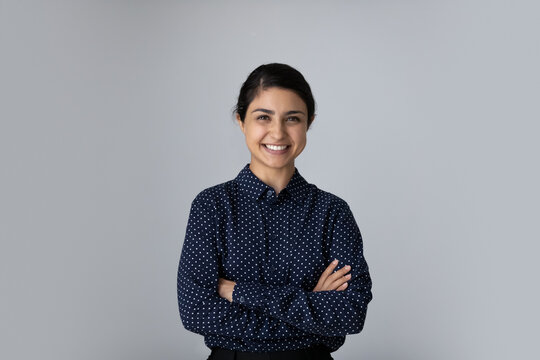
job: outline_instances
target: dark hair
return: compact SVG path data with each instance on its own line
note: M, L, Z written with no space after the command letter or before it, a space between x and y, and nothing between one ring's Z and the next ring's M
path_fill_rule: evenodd
M276 87L293 91L305 102L308 114L308 129L311 124L315 110L315 102L309 85L303 76L299 71L288 65L279 63L272 63L261 65L251 72L241 88L237 103L233 112L238 114L242 122L244 122L248 106L258 94L260 90Z

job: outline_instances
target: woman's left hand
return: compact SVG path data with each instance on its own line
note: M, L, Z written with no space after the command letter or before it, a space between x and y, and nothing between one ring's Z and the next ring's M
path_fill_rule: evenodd
M224 279L225 278L219 278L218 283L218 293L221 297L226 299L230 302L232 302L232 295L236 282Z

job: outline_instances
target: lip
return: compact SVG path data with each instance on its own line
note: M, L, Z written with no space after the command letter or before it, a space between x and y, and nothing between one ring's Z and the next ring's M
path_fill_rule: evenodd
M284 154L288 152L290 148L290 145L284 144L280 145L276 144L269 144L267 145L272 145L281 146L285 145L287 146L285 149L281 150L272 150L268 148L265 145L267 144L262 144L263 149L267 152L274 155L279 155Z

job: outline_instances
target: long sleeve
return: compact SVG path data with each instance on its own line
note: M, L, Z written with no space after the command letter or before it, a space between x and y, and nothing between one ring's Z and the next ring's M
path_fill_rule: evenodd
M211 196L206 192L202 192L192 201L186 233L179 264L177 280L177 291L180 317L185 328L190 331L204 335L218 335L235 338L248 339L265 339L270 340L287 338L307 335L304 331L296 328L279 319L265 315L259 309L251 309L229 301L220 297L217 291L219 272L217 244L217 232L216 209Z
M329 253L330 259L337 258L340 262L336 270L346 265L351 265L349 285L344 291L335 290L316 292L306 291L295 285L268 285L257 283L237 283L233 292L233 303L237 303L255 310L260 310L272 317L283 321L306 332L327 336L342 336L348 334L359 333L363 327L368 304L372 298L371 288L372 284L367 264L364 258L361 234L351 211L348 205L343 200L335 212L332 222L332 229L329 241Z

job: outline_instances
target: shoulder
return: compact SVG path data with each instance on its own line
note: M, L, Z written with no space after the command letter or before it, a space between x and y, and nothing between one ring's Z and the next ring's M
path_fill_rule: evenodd
M328 191L322 189L313 184L310 184L311 188L311 192L313 200L317 203L317 205L335 212L347 211L350 209L348 203L341 197L335 194Z
M325 213L326 221L332 226L332 230L334 233L347 232L348 234L355 233L361 239L360 231L353 213L348 203L342 197L327 191L321 189L317 189L316 192L321 202L322 206L328 206L322 211Z
M225 201L233 196L237 191L237 185L234 180L230 180L203 189L194 197L193 203L203 205L216 207L216 205Z

